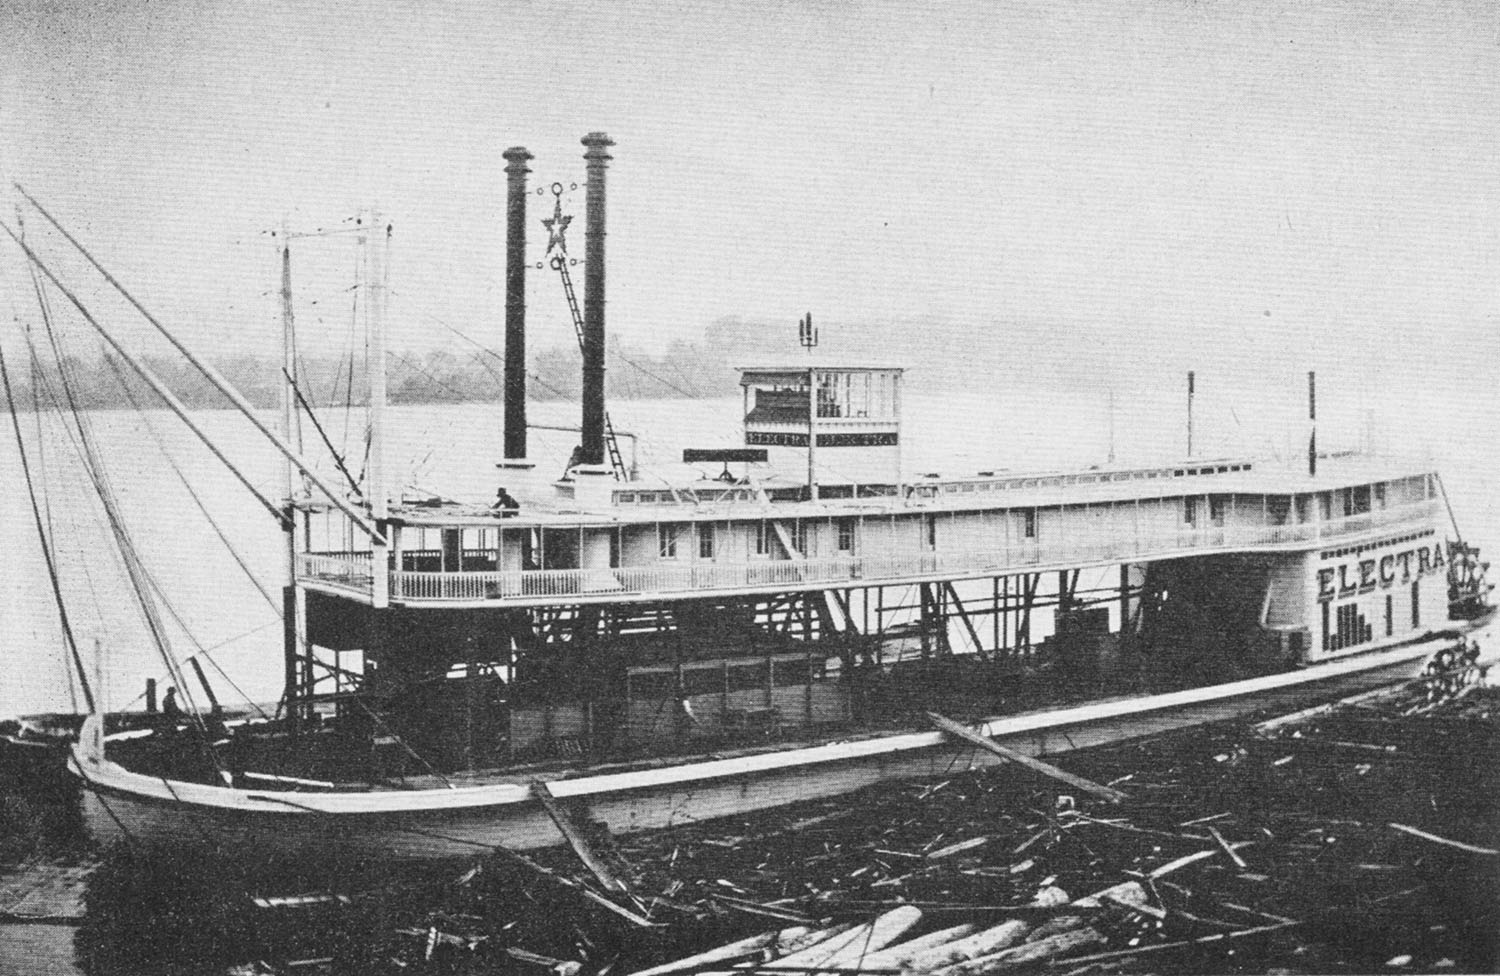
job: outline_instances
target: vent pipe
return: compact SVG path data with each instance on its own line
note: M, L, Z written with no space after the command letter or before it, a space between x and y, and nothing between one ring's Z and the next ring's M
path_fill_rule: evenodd
M1308 471L1310 476L1315 476L1317 472L1316 414L1316 396L1315 371L1308 371L1308 396L1310 429L1308 451Z
M605 414L604 391L605 369L605 325L604 316L605 294L605 171L610 158L606 149L615 144L603 132L592 132L583 138L587 168L584 310L582 440L580 462L586 465L603 465L605 460Z
M1187 456L1190 460L1193 455L1193 411L1195 391L1195 371L1188 371L1187 376Z
M524 459L527 455L525 305L526 236L525 231L527 162L534 158L524 147L511 147L504 152L508 187L507 206L507 242L505 311L503 448L505 459Z

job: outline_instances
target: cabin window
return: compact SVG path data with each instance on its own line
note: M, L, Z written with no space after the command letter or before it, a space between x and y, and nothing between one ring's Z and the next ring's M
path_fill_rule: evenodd
M1037 536L1037 513L1035 509L1024 509L1024 537L1028 539L1035 539Z
M1183 500L1184 505L1183 512L1183 519L1185 524L1190 525L1196 525L1197 521L1197 503L1198 499L1195 497L1185 497Z
M855 546L855 520L851 518L842 518L837 521L837 528L838 550L843 553L853 553Z
M1411 583L1411 626L1415 628L1420 626L1420 580Z
M1329 521L1332 517L1332 497L1330 492L1323 492L1318 495L1319 507L1319 515L1321 521Z
M754 551L756 556L768 556L770 552L770 533L768 523L763 520L755 523L755 542Z
M698 551L698 558L706 560L714 559L715 552L715 526L711 523L699 523L697 527Z
M936 549L937 533L937 520L935 515L927 515L924 517L925 525L925 544L927 549L932 550Z
M1285 497L1269 497L1267 503L1269 520L1271 525L1279 526L1287 524L1290 508L1290 499Z
M678 552L678 535L679 525L671 523L660 523L658 527L659 545L659 558L668 559L677 558Z
M1296 517L1298 523L1305 523L1309 521L1309 512L1310 508L1308 496L1300 495L1295 498Z
M793 546L804 558L808 558L812 555L809 544L811 540L808 530L808 522L798 519L794 524L793 533Z
M1371 508L1371 487L1367 485L1351 488L1351 509L1350 514L1355 515L1369 512Z
M1226 498L1222 496L1210 496L1209 501L1210 519L1213 525L1221 527L1224 523L1226 504Z
M1377 509L1385 509L1387 506L1386 483L1379 483L1373 486L1374 498L1374 504Z

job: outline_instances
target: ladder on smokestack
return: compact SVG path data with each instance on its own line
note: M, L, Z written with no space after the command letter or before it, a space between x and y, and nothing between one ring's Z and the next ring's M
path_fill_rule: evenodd
M585 348L584 321L567 266L565 255L560 255L552 260L553 267L558 270L566 299L571 315L581 352ZM628 472L619 449L617 438L607 409L604 414L604 424L605 442L612 470L617 480L629 481Z

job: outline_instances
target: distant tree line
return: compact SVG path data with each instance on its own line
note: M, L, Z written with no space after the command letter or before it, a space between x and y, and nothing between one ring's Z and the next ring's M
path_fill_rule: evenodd
M427 351L395 351L388 353L387 384L388 402L395 404L499 402L503 389L503 360L489 352L442 349ZM613 346L607 359L607 396L618 399L697 398L729 395L733 390L731 365L711 359L701 345L677 342L660 355ZM66 373L74 402L82 409L120 409L135 403L146 409L162 405L152 390L128 365L117 359L66 357L62 363L43 364L33 390L31 371L11 369L18 409L66 405L62 374ZM368 401L368 371L366 362L309 357L298 362L297 378L300 395L316 409L362 406ZM535 353L528 371L528 397L540 400L577 400L581 390L581 356L576 348L556 347ZM212 365L254 406L270 409L278 405L283 378L280 360L239 354L212 361ZM149 356L140 359L182 403L193 409L222 409L230 404L196 368L180 358Z
M736 395L738 367L814 363L905 366L907 390L926 393L1033 386L1040 380L1055 390L1098 390L1159 374L1164 365L1149 344L1124 341L1119 329L1042 322L966 323L930 318L851 323L822 323L822 344L812 356L797 345L794 316L776 323L732 317L713 322L697 342L675 341L662 352L647 352L613 341L607 353L606 393L611 399L710 398ZM502 398L503 359L493 351L453 346L429 351L396 350L388 354L387 386L389 403L399 404L497 402ZM298 388L315 410L366 403L368 386L366 363L330 358L308 358L298 363ZM124 364L70 357L64 362L80 407L104 410L129 406L115 369L126 375L133 396L143 406L159 406L156 396ZM528 397L540 400L578 400L581 388L581 357L575 345L560 345L533 352L528 371ZM237 354L213 361L216 368L254 405L270 408L279 402L282 369L278 359ZM148 357L144 360L182 402L195 409L222 408L227 402L188 362L168 357ZM27 410L33 401L28 371L11 368L19 406ZM35 395L46 401L48 388L60 392L57 365L43 367L44 380Z

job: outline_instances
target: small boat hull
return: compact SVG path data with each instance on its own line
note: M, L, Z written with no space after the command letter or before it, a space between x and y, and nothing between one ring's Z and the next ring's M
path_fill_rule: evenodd
M495 847L521 850L561 844L563 836L526 783L409 791L318 793L245 790L174 781L132 773L112 763L93 761L81 745L71 753L70 769L84 781L84 819L97 839L176 845L193 842L246 852L267 863L325 855L351 864L473 856ZM578 816L597 821L615 834L680 825L803 801L846 794L880 782L947 775L958 769L986 767L1001 760L932 731L852 739L727 758L699 758L648 770L587 772L549 782L549 790ZM1047 756L1237 717L1268 709L1290 710L1417 676L1435 651L1452 643L1452 638L1437 638L1287 672L1202 688L1109 700L994 719L986 723L985 733L1007 748L1032 756Z

